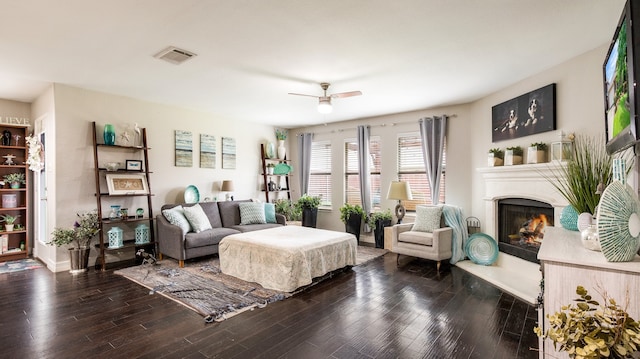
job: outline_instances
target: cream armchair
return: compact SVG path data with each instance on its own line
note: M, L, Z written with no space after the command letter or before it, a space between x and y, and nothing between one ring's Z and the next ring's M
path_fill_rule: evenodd
M437 270L440 270L441 261L452 258L452 236L453 230L449 227L443 227L435 229L432 233L428 232L412 231L413 224L397 224L391 227L392 234L391 251L398 255L397 262L399 259L399 254L437 261Z

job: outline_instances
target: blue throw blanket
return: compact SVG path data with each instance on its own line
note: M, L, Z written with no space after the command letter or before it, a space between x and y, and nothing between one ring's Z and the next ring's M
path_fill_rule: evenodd
M464 247L468 238L468 231L465 219L464 218L462 209L459 207L445 204L443 207L443 213L445 224L453 229L452 238L452 257L449 263L454 264L458 261L465 259Z

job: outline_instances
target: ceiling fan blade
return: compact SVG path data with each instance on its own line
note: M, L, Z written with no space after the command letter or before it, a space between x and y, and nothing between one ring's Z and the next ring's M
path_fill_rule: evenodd
M331 94L330 97L333 98L343 98L347 97L358 96L362 95L362 92L360 91L352 91L350 92L346 92Z
M319 98L319 96L305 94L295 93L287 93L290 95L303 96L308 97Z

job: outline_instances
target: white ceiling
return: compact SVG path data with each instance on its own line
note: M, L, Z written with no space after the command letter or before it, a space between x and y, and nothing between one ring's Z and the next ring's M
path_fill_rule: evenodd
M311 125L470 102L604 44L610 42L625 0L331 0L317 1L295 0L19 0L0 0L0 98L31 102L52 82L208 112L219 118L247 120L286 127ZM287 95L291 92L321 95L320 82L331 82L329 93L362 90L363 96L334 100L333 114L321 115L316 110L317 99ZM171 44L199 55L179 66L153 58L154 54Z

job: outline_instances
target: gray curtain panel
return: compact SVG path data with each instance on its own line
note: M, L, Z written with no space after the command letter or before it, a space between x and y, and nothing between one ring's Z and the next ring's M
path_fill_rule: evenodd
M359 125L357 129L358 157L359 175L361 202L365 215L371 212L372 207L371 196L371 182L370 175L371 171L370 166L370 151L369 147L370 139L370 127ZM370 232L371 228L365 223L364 232Z
M433 204L435 205L439 204L439 188L442 171L442 164L447 117L448 116L444 115L442 117L424 118L419 120L423 157L424 161Z
M300 165L300 195L307 193L309 185L310 171L310 166L312 147L313 137L313 133L303 133L298 135L297 139L298 141L298 149Z

